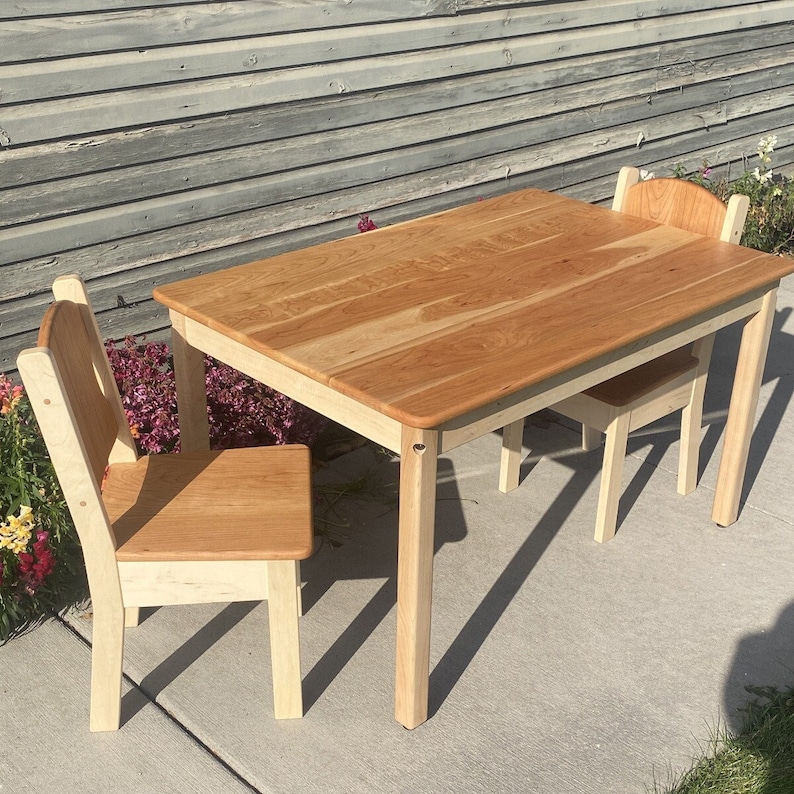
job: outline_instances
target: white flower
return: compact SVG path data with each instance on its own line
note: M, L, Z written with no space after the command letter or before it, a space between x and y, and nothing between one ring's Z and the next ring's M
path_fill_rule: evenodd
M761 184L765 184L771 179L773 175L773 171L769 170L765 172L761 172L757 166L752 173L756 180Z
M757 153L762 162L766 164L771 161L770 154L773 152L778 140L776 135L768 135L759 140L758 147L758 151Z
M655 173L642 169L640 171L640 180L645 181L655 178Z

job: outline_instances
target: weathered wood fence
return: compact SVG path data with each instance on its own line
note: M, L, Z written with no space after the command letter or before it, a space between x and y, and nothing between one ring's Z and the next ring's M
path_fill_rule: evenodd
M694 171L704 159L742 171L742 156L753 157L759 136L776 132L780 141L773 165L787 170L794 161L794 0L739 2L735 0L590 0L567 2L496 0L243 0L210 2L174 0L29 0L0 4L0 371L12 371L17 350L32 343L55 275L83 272L106 334L161 333L169 324L165 313L150 297L156 284L355 232L359 213L368 212L381 225L531 184L597 202L610 197L618 167L630 163L666 175L679 163Z

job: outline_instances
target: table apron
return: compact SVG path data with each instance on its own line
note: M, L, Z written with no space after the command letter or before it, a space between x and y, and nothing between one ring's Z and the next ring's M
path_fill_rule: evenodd
M185 341L191 346L200 350L295 400L340 424L396 453L400 452L402 425L397 421L359 402L240 343L202 324L185 317L184 322Z

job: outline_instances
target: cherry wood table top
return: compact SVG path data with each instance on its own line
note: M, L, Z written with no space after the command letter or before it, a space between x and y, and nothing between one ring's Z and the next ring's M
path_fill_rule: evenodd
M794 271L794 259L768 255L539 190L527 189L380 229L158 287L153 297L173 310L409 426L428 429L638 340L777 280Z

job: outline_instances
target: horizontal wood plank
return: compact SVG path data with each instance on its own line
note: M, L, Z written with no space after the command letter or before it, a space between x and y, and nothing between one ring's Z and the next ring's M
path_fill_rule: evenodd
M769 132L779 135L772 166L778 174L794 170L794 125L789 116L794 77L794 30L789 1L677 0L662 4L649 0L542 2L504 0L362 0L310 3L306 0L234 0L230 3L172 0L33 0L0 7L0 172L0 357L6 370L21 340L34 331L54 276L79 269L88 278L109 335L162 330L169 320L150 299L152 287L184 274L205 272L355 232L357 214L369 211L382 226L518 188L537 186L608 204L619 167L628 163L666 176L676 165L695 171L706 158L719 174L753 168L758 139Z
M42 99L176 82L186 82L226 75L245 74L421 50L435 49L504 38L505 27L503 14L464 16L456 20L434 19L310 31L253 36L249 28L240 31L239 37L225 37L173 46L153 46L142 32L140 40L130 31L127 46L119 52L102 53L92 50L84 55L66 58L49 57L41 60L0 66L0 82L5 86L0 98L0 106ZM570 5L571 13L557 17L546 11L523 10L509 15L509 38L618 23L630 19L646 19L670 14L671 10L646 1L627 8L619 3L596 10L580 3ZM676 8L675 13L694 10ZM731 5L727 0L719 4Z
M513 149L515 145L548 140L550 128L563 126L569 134L644 119L652 129L662 115L681 109L696 109L705 124L725 122L715 115L714 107L731 119L787 105L794 78L794 50L791 64L739 74L729 83L696 87L687 92L667 92L655 95L650 112L644 99L625 101L626 90L639 97L652 92L656 74L652 69L619 79L607 78L528 95L492 102L471 104L436 114L426 113L409 122L404 119L358 125L330 142L326 133L318 133L249 146L173 158L154 169L148 164L22 187L14 191L14 202L0 203L0 227L88 211L105 197L115 204L126 204L153 196L173 195L250 178L252 160L257 162L257 173L263 175L366 157L377 151L395 153L408 148L416 170L431 167L413 147L432 142L435 155L445 159L447 149L464 158ZM478 120L483 134L488 127L499 132L483 136L479 152L465 138ZM580 108L596 93L602 100L597 111L584 113ZM405 173L394 153L382 167ZM268 192L270 202L277 203L280 196ZM556 112L552 118L547 111L552 101ZM710 105L712 110L701 114L701 108ZM763 90L762 102L754 95ZM644 141L652 138L643 130ZM733 63L738 57L726 56Z
M400 0L399 4L386 0L325 0L319 3L312 0L232 0L228 2L196 2L180 5L143 6L122 11L100 11L83 15L50 12L48 16L11 18L0 29L0 61L5 62L24 62L32 60L152 47L285 32L301 29L319 29L397 20L451 13L454 9L453 0Z
M183 156L185 152L208 152L304 134L306 130L355 130L359 125L392 119L405 119L420 112L452 109L483 101L525 96L528 92L592 85L599 102L604 99L599 92L606 83L593 84L589 81L621 77L629 80L623 96L651 96L665 89L726 79L732 82L716 85L717 91L733 90L733 77L791 62L793 26L715 36L693 48L689 41L670 43L652 49L638 48L568 60L539 70L532 66L516 67L497 79L491 74L475 75L466 79L448 78L413 87L400 86L362 95L340 95L287 105L258 108L233 115L194 120L188 124L169 124L98 135L80 140L46 143L7 150L1 153L0 188L143 163L158 162ZM654 85L639 85L637 77L648 73L647 63L656 63Z
M578 31L517 36L511 22L511 37L496 48L487 42L425 52L377 56L362 62L357 60L270 72L211 78L197 82L174 83L130 89L119 96L119 101L109 104L103 93L47 100L4 108L0 120L8 146L47 139L50 130L57 130L60 136L83 135L88 129L111 130L126 126L161 123L168 119L190 119L264 105L301 101L313 96L326 96L378 89L397 83L406 84L499 69L619 49L627 38L637 45L691 37L701 26L717 33L790 20L789 0L779 0L739 14L729 8L692 15L654 18L639 23L627 22L601 26L585 37Z

